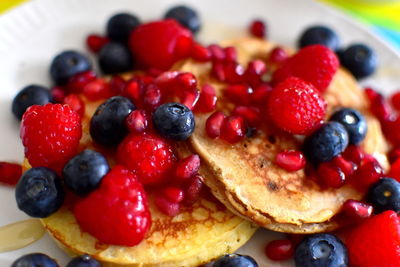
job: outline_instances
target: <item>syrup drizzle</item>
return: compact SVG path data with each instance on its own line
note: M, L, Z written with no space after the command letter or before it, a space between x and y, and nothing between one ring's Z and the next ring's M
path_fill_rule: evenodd
M38 219L29 219L27 220L21 221L0 227L0 253L19 249L27 246L40 239L44 234L45 230L41 223Z

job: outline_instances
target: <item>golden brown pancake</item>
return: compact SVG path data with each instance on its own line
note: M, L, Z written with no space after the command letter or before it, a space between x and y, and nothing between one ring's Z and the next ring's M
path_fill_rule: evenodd
M336 229L338 224L330 220L339 210L342 204L348 199L361 200L362 194L349 186L344 186L338 189L324 189L307 177L304 170L289 172L274 164L275 157L281 150L294 149L299 150L301 143L297 138L279 131L270 127L257 132L256 136L233 145L218 139L210 139L205 132L205 122L209 114L196 115L196 129L190 140L191 150L201 155L203 166L201 171L206 177L205 183L211 188L214 195L233 212L271 230L294 233L311 233ZM379 123L369 112L366 98L354 79L347 71L339 69L325 95L328 105L328 114L338 107L352 107L363 113L367 120L369 129L367 136L361 145L365 151L376 156L384 167L388 166L386 158L387 145L383 137ZM245 65L251 60L257 58L264 58L275 45L258 39L245 38L223 43L237 48L240 63ZM210 63L202 64L189 61L180 66L181 70L191 72L198 77L200 87L206 83L212 84L215 88L219 97L218 109L225 111L231 110L233 105L221 96L226 85L210 77Z

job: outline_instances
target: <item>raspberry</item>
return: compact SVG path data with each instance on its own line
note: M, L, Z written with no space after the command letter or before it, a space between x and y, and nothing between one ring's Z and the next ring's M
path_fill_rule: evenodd
M309 134L321 125L325 116L327 104L325 100L315 88L313 85L295 77L291 77L279 84L276 88L272 90L268 98L268 113L273 122L281 129L294 134Z
M7 162L0 162L0 183L2 183L10 185L16 185L18 182L22 174L22 167L21 165Z
M192 44L192 36L191 32L183 27L177 22L171 19L152 22L140 25L131 34L129 42L129 46L134 56L140 63L146 67L155 68L165 70L170 68L177 61L190 55Z
M125 138L123 142L119 145L117 154L118 162L125 165L130 170L137 174L138 178L144 185L153 184L159 184L164 182L170 169L174 165L176 158L172 150L172 146L160 137L153 135L144 133L139 135L131 134Z
M284 62L282 66L275 71L273 75L273 81L275 85L283 81L290 76L295 76L313 84L321 93L326 90L333 78L339 66L339 62L337 57L333 51L326 47L321 45L310 45L302 49L296 54Z
M151 225L151 217L148 205L147 196L142 186L138 181L133 173L132 173L123 166L117 165L104 177L99 188L91 193L85 198L78 200L73 210L75 216L83 231L90 233L102 243L126 246L133 246L142 241Z
M393 267L398 266L400 261L400 219L394 211L387 211L370 218L365 221L350 232L346 239L346 244L348 249L350 262L350 266L374 267L378 266Z
M253 20L251 24L249 30L250 33L255 37L261 38L265 38L266 33L266 29L264 21L260 20Z
M33 105L25 113L22 119L20 134L25 150L25 155L33 167L48 167L60 170L63 166L77 151L80 138L82 133L81 120L80 116L67 105L55 104L47 104L43 106Z

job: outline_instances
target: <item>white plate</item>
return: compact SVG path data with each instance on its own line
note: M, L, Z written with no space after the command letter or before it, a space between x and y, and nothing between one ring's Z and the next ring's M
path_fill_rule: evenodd
M106 20L113 13L126 10L138 15L143 21L160 18L167 8L183 1L163 0L143 1L121 0L106 1L94 0L34 0L0 17L0 122L1 128L0 137L0 161L21 161L23 157L23 150L18 137L18 124L11 114L10 109L12 98L24 85L35 83L50 86L48 74L48 66L53 56L64 49L71 48L85 51L84 42L86 35L93 32L103 33ZM335 29L345 44L358 41L367 43L375 49L380 59L380 67L378 72L370 79L363 82L372 85L387 93L400 88L400 55L366 29L336 11L309 0L254 0L250 1L242 0L233 1L229 0L218 1L208 0L199 1L193 0L184 1L198 10L204 23L200 38L207 43L242 36L249 22L257 16L267 21L269 39L288 46L295 46L295 42L301 31L308 25L324 23ZM38 251L46 253L59 260L62 267L69 260L55 245L47 235L31 246L16 251L0 254L0 266L9 266L14 259L26 253ZM278 238L279 234L263 230L257 232L254 238L240 250L241 253L251 255L256 258L260 266L293 266L293 262L271 263L265 256L263 251L266 243L270 240ZM13 189L0 187L0 225L6 224L28 218L16 208Z

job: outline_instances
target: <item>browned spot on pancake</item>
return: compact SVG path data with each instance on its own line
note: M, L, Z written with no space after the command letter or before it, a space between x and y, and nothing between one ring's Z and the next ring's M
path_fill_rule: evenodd
M109 246L109 245L102 243L98 241L97 242L96 240L95 245L96 250L106 250Z
M275 136L271 135L269 135L267 139L268 139L269 143L273 144L277 143L275 142L277 141Z
M272 181L268 181L267 185L271 192L272 191L277 191L279 188L276 183L275 183Z

